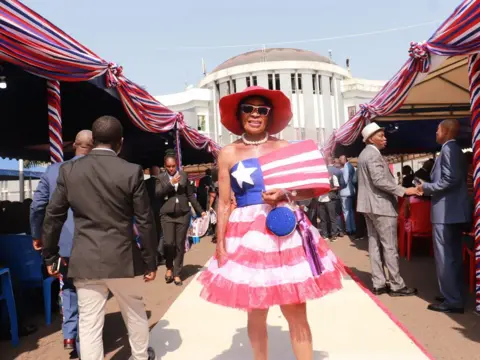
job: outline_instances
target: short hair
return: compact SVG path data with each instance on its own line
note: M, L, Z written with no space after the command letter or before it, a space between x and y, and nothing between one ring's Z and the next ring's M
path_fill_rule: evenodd
M165 152L164 161L165 161L169 158L170 158L176 161L176 153L174 149L167 149Z
M107 144L113 146L120 144L123 136L123 127L119 120L112 116L102 116L95 121L92 126L92 135L95 146L102 144Z

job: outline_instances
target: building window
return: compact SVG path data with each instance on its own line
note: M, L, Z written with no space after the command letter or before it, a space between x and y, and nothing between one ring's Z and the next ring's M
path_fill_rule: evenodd
M218 82L215 82L215 86L217 91L217 94L220 94L220 86Z
M280 76L279 74L275 74L275 90L280 90Z
M296 86L295 75L293 72L291 75L291 85L292 93L296 93Z
M355 115L356 111L356 106L351 106L347 108L348 112L348 118L350 119Z
M252 76L253 86L257 86L258 82L257 84L257 76Z
M250 87L251 85L251 78L249 77L246 78L247 87Z
M316 74L314 74L313 73L312 78L313 94L316 94L317 90L317 80L318 78Z
M329 80L330 94L333 95L334 95L333 86L333 77L330 77Z
M273 90L274 89L273 84L273 76L272 74L268 74L268 86L269 90Z
M206 132L206 116L204 115L197 115L197 127L198 131Z
M227 94L231 94L231 86L230 81L227 81Z
M236 83L236 79L233 79L232 81L233 89L233 93L236 93L237 91Z
M302 91L302 74L297 74L297 78L298 90L301 94Z

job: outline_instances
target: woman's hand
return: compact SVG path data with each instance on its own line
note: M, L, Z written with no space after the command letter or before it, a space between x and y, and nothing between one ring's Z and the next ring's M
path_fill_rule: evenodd
M280 189L275 189L267 191L266 191L262 193L262 198L264 202L265 203L274 207L280 202L286 200L286 195L284 191Z
M174 185L178 183L179 183L180 179L181 178L179 173L176 174L176 175L172 177L171 182L172 185Z
M216 249L216 258L218 263L218 267L221 267L226 263L228 255L225 248L224 243L223 241L219 241L217 244Z

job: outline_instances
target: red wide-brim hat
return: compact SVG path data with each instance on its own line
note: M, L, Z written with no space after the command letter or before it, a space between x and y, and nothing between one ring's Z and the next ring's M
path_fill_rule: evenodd
M274 90L270 90L257 86L253 86L247 88L241 92L225 96L220 99L219 105L221 121L227 130L236 135L242 135L243 131L240 120L237 117L237 113L240 102L247 97L256 96L260 96L269 100L272 105L272 117L267 129L270 134L276 134L282 131L289 123L293 115L291 109L291 104L289 99L282 91Z

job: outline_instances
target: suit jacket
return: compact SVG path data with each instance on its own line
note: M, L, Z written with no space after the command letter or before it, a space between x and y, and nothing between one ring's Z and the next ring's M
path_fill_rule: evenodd
M157 196L165 201L160 210L160 214L163 215L177 216L178 213L185 214L191 212L189 202L191 203L198 216L204 211L197 200L188 182L188 177L186 173L179 170L180 178L177 189L170 183L170 179L168 173L166 172L158 177L156 189Z
M432 200L431 222L438 224L453 224L470 222L472 218L466 180L467 176L467 165L462 151L459 145L454 141L450 141L444 144L432 170L431 177L432 182L423 184L424 195L431 196Z
M113 151L94 149L91 153L77 160L68 162L61 166L55 191L47 209L43 229L45 263L51 264L56 258L60 233L67 216L68 207L72 208L75 227L72 252L69 265L69 277L87 279L122 278L132 277L156 270L156 250L157 242L152 213L143 178L143 172L141 167L118 158ZM133 226L134 216L141 241L141 250L136 244Z
M42 228L45 216L45 212L48 204L52 197L56 187L60 167L65 163L63 162L59 163L55 163L49 166L41 177L38 185L33 197L33 200L30 209L30 221L32 237L35 239L41 239L42 235ZM74 229L73 212L69 208L67 219L61 231L59 243L59 254L63 257L70 257L71 253ZM82 156L77 156L70 160L76 160Z
M405 193L405 189L401 186L397 184L396 180L391 172L387 163L381 154L379 150L372 145L367 145L358 158L357 177L358 175L358 190L357 211L363 213L394 217L398 216L397 207L397 196L403 197Z

